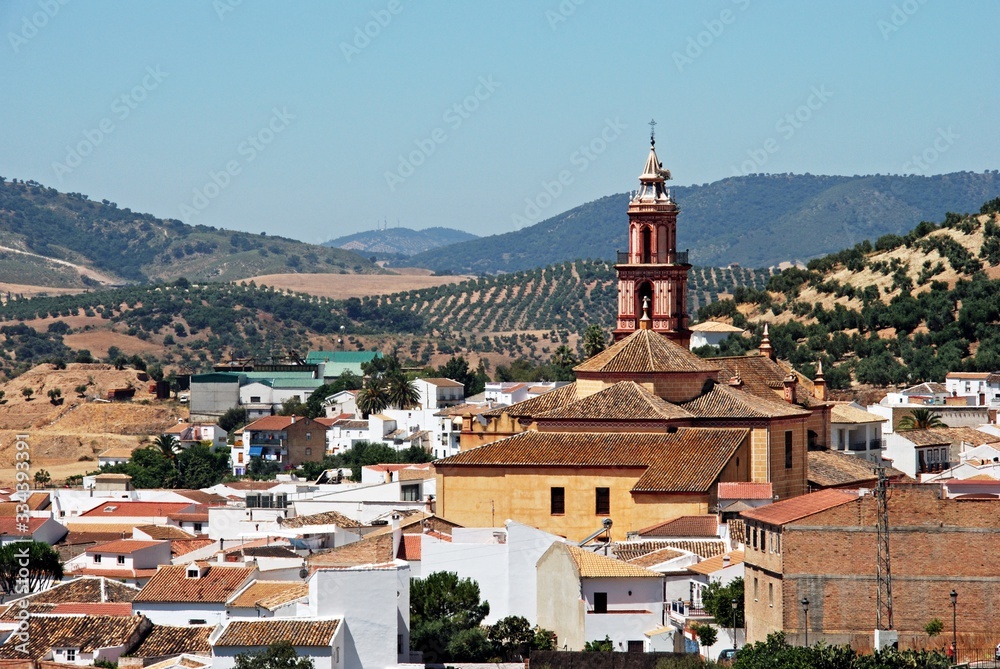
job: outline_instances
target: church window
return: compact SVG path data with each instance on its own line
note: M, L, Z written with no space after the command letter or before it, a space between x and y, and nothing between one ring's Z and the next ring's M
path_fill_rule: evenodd
M596 490L596 498L595 513L599 515L610 515L610 489L606 487L598 487Z
M793 465L793 435L792 431L785 431L785 469L791 469Z
M550 491L550 513L553 515L561 515L565 513L565 489L562 487L552 487Z

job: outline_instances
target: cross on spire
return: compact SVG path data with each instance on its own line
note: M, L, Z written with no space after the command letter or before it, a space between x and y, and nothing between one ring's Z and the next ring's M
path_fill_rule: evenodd
M655 125L657 124L655 120L651 120L649 123L651 130L650 141L651 139L651 146L655 146Z

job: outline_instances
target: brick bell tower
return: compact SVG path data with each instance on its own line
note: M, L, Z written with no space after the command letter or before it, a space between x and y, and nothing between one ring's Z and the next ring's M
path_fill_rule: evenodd
M618 279L618 314L614 337L617 342L643 326L644 315L649 319L648 327L687 349L690 341L689 318L687 311L687 277L690 266L687 251L678 251L676 247L676 221L679 210L664 182L671 178L670 171L663 169L655 151L655 121L651 121L650 151L640 181L640 187L629 202L629 244L627 253L619 251L615 267Z

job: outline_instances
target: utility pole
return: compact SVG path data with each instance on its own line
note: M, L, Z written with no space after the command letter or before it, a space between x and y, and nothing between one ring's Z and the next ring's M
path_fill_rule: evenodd
M876 631L876 649L895 643L898 637L894 628L893 613L890 550L890 531L888 511L888 479L884 466L880 465L875 470L878 477L875 492L877 511L876 531L877 535L877 592Z

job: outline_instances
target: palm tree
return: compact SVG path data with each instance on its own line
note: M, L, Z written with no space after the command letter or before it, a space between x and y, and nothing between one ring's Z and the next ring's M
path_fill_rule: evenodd
M374 413L378 413L389 407L391 403L388 388L385 383L381 378L375 377L367 380L363 388L357 392L356 403L359 410L365 418Z
M583 349L585 358L588 359L601 352L606 348L606 338L603 329L598 325L590 325L584 333Z
M902 418L896 428L897 431L905 431L946 427L939 415L928 409L922 408L918 408Z
M166 434L161 434L150 443L150 448L157 449L161 451L168 459L172 461L176 459L176 450L179 446L179 442L174 436Z
M402 410L419 403L420 399L420 394L415 382L409 379L401 372L394 372L389 375L387 383L387 391L391 404Z

